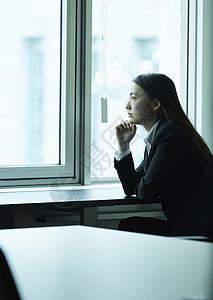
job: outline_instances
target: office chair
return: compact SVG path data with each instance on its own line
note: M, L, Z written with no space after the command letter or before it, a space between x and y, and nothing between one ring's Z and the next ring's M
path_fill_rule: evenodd
M21 300L18 293L13 277L7 262L5 257L1 249L0 250L0 299L3 300Z

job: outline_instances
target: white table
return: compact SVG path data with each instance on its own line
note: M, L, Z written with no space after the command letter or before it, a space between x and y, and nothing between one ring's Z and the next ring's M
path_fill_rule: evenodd
M21 296L23 300L129 300L208 300L213 299L213 244L210 243L147 235L134 233L120 232L112 230L80 226L67 226L63 227L55 227L24 229L9 229L0 231L0 246L4 252L11 268Z

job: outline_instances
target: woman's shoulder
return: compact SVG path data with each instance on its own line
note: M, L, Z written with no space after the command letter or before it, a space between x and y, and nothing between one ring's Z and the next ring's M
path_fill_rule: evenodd
M189 139L188 135L184 129L170 120L167 116L163 116L160 121L156 130L155 139L156 142L159 142L169 138L172 138L177 137L186 141L189 141Z

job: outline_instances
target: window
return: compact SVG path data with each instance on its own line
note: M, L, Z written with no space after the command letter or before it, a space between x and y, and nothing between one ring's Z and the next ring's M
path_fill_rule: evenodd
M0 165L1 171L0 186L84 184L92 182L118 180L113 165L115 146L114 128L120 118L126 118L125 107L128 91L128 84L138 73L159 72L168 74L175 82L184 110L195 117L195 111L196 53L196 1L180 0L85 0L1 0L0 23L1 46L0 53L1 130ZM145 132L139 127L138 133L132 144L133 155L137 165L142 159L144 146L143 139Z
M133 78L142 73L155 72L165 73L173 79L176 85L183 107L185 104L185 71L183 67L185 63L186 44L184 40L186 24L186 2L179 0L169 1L171 0L125 0L93 0L92 63L92 115L91 148L91 180L118 178L113 166L113 159L116 148L115 130L115 125L122 119L127 119L125 111L125 104L127 101L129 89L128 85ZM143 156L144 148L143 138L145 134L144 130L138 126L137 134L132 143L133 156L137 164L141 162ZM101 115L101 109L103 109L103 102L101 107L101 101L107 101L108 111L108 118L107 122L102 122Z
M60 63L60 1L55 0L36 1L38 0L24 1L1 0L1 13L0 23L1 37L0 60L1 70L0 74L1 88L1 128L5 129L1 131L0 166L18 166L48 164L59 164L59 117L60 99L59 95Z
M0 14L0 31L1 39L0 56L1 66L0 75L1 83L0 87L1 97L1 130L0 135L1 141L0 154L1 176L1 185L11 185L57 183L60 178L70 178L77 182L78 173L74 170L77 145L74 133L79 134L75 127L75 120L74 116L78 117L74 109L76 99L75 94L76 83L75 79L75 39L76 5L74 1L47 0L22 0L18 1L12 0L2 0ZM69 58L66 53L70 53Z

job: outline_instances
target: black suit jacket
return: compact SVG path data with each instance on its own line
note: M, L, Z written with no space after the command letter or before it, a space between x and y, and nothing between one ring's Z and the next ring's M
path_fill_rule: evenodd
M207 199L205 191L205 181L203 171L203 167L192 157L192 146L189 138L185 131L173 123L164 115L158 125L149 155L145 148L144 159L137 169L135 170L133 159L131 153L119 161L115 161L115 167L126 195L135 195L140 198L142 203L162 203L162 207L165 214L172 225L173 229L181 234L186 234L186 221L192 223L191 227L196 227L194 222L202 223L206 217L205 213L196 213L198 220L194 218L194 211L203 206ZM206 228L198 232L196 228L196 234L205 234ZM187 234L193 234L192 229L190 229Z

